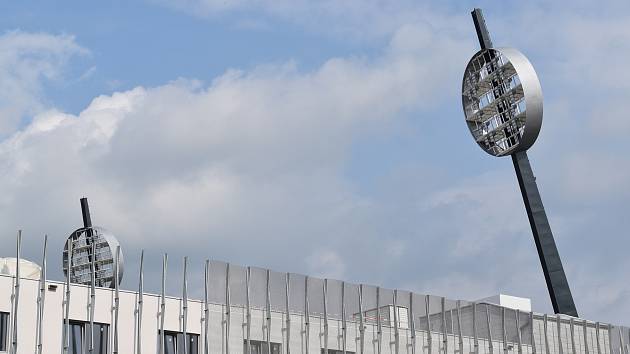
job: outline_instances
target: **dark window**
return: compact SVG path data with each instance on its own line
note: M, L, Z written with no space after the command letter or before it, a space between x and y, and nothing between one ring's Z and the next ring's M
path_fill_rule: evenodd
M338 350L328 349L328 354L343 354L343 352L342 350ZM349 351L346 350L345 354L355 354L355 352ZM326 354L324 348L322 348L321 351L322 354Z
M7 341L8 329L9 315L8 313L0 312L0 351L7 351Z
M199 335L195 334L187 333L186 335L187 343L186 347L188 353L184 353L183 333L177 332L164 331L164 354L199 354ZM161 333L158 330L158 343L159 345ZM158 354L160 349L158 345Z
M90 329L91 327L89 322L70 321L69 342L69 354L85 354L89 352L91 347L94 349L90 353L97 354L108 354L108 334L109 326L108 324L94 323L92 332Z
M251 354L269 354L267 343L266 341L250 340ZM281 354L282 352L281 348L282 346L280 343L270 342L271 354ZM244 354L250 354L247 350L247 339L244 342Z

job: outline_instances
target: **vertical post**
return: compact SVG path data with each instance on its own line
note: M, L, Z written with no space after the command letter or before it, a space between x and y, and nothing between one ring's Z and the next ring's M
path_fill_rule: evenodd
M600 323L598 322L596 322L596 342L597 354L602 354L601 350L600 335Z
M163 259L161 291L160 316L160 337L159 354L165 354L165 335L164 331L165 317L165 299L166 277L168 259L168 255L164 253Z
M345 298L345 282L342 282L341 295L341 305L342 311L341 309L342 323L342 354L346 354L346 341L347 335L346 337L347 332L346 323L346 319Z
M13 314L12 337L12 343L11 350L12 354L17 354L18 342L18 314L19 306L20 284L20 270L21 248L22 230L19 230L17 235L16 246L16 271L14 287L14 303Z
M231 314L231 302L230 281L229 283L230 277L230 265L228 262L226 265L226 278L225 283L226 291L225 298L226 306L226 310L225 314L226 320L225 342L226 354L230 354L229 345L230 336Z
M271 354L271 343L270 339L271 331L271 318L270 295L270 271L268 268L266 271L266 338L267 352Z
M478 354L479 352L479 347L477 329L477 318L476 320L477 312L477 306L476 302L472 302L472 320L473 340L474 354Z
M489 305L485 304L488 333L488 343L489 353L492 354L494 353L493 346L492 330L491 316L490 318Z
M563 346L562 343L561 324L561 319L559 313L556 317L556 324L557 328L558 340L559 354L564 354Z
M412 349L411 354L415 354L416 352L416 338L415 321L415 317L413 305L413 294L411 291L409 294L409 327L411 334L411 343Z
M577 354L575 346L575 342L574 325L574 320L572 316L570 319L570 337L572 350L572 354Z
M286 328L286 354L290 354L290 323L291 325L290 316L290 273L287 272L285 278L285 296Z
M543 319L544 339L545 349L545 353L550 353L550 349L548 333L548 318L547 314L544 314Z
M515 312L516 314L516 319L515 323L516 327L517 337L518 353L521 354L522 354L522 338L520 322L520 310L517 309Z
M553 307L555 313L560 313L579 318L577 311L550 226L526 151L520 151L511 155L516 174L538 253ZM492 42L480 9L476 9L471 13L480 44L482 50L492 48Z
M209 354L209 294L209 290L208 283L210 271L209 266L209 260L206 259L204 269L204 354Z
M323 299L324 321L324 334L323 332L324 340L324 354L329 354L328 347L328 324L327 303L327 296L328 288L327 283L328 285L328 280L324 278L323 287Z
M188 307L187 284L187 257L184 257L183 262L183 275L182 298L182 326L183 348L183 353L188 354L187 322L188 316L187 317Z
M115 288L114 309L114 333L113 354L118 354L119 340L119 276L120 266L119 262L120 256L120 246L116 246L116 255L114 267L114 280L113 278Z
M63 353L67 354L69 350L70 340L70 324L69 320L70 302L70 281L72 265L73 256L74 233L68 240L66 260L67 265L65 289L65 297L64 306L65 304L64 323L65 323L63 335Z
M585 354L589 354L590 350L589 348L588 337L588 324L586 319L584 319L582 325L583 323L583 329L582 327L583 332L584 344L584 352Z
M394 344L395 354L399 354L399 324L397 300L398 291L394 289L393 298L393 314L394 336Z
M95 286L96 278L95 271L96 273L95 262L95 258L96 242L92 242L91 245L92 255L90 265L91 274L90 293L89 318L90 331L89 336L89 347L88 349L89 353L93 353L94 349L94 324L95 302Z
M534 319L534 315L533 311L530 311L529 315L530 321L530 331L532 350L532 354L536 354L536 343L535 338Z
M360 354L364 354L364 350L365 330L364 321L363 298L363 284L360 284L358 288L359 315L359 342Z
M43 324L45 303L46 287L47 265L47 240L49 236L45 235L44 240L43 254L42 261L42 266L40 274L39 288L39 292L37 300L38 309L37 316L37 333L36 354L42 354L43 344Z
M430 308L430 295L425 295L426 319L427 317L427 343L428 353L432 354L432 338L431 329Z
M381 312L380 305L380 287L376 287L376 310L377 332L377 354L381 354L381 350L382 346L381 344L382 340L382 326L381 317L380 310Z
M137 312L137 330L138 332L137 337L136 350L137 350L136 354L142 354L142 327L143 305L143 293L144 285L143 287L144 279L143 267L144 259L144 249L141 252L140 264L139 277L138 289Z
M506 323L506 308L502 306L501 310L502 320L501 318L502 331L502 335L503 349L504 353L507 353L507 342Z
M441 315L442 321L441 326L442 334L443 348L445 353L448 353L448 345L447 328L446 323L445 302L445 297L441 297Z
M247 323L246 324L246 330L247 354L251 354L251 318L250 295L250 287L251 269L248 265L246 272L246 319Z
M461 324L462 326L461 319L461 304L459 300L457 302L456 314L458 327L458 332L459 350L459 354L463 354L463 344L464 346L463 340L463 336L462 329Z
M309 309L308 288L309 290L308 283L308 276L305 276L304 291L304 316L305 338L305 354L310 354L309 352L310 327L309 317L310 319L309 313Z

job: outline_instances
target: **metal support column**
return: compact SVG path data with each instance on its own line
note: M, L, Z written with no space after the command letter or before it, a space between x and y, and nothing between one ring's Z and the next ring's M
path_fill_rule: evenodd
M43 344L43 330L44 310L46 290L47 262L47 242L49 236L45 235L44 240L43 254L42 261L42 266L40 274L39 291L37 301L37 305L38 309L37 313L37 317L36 354L42 354Z
M285 308L286 316L285 320L286 332L286 354L290 354L290 326L291 322L290 317L290 273L287 272L285 276Z
M381 354L381 350L382 346L381 344L382 340L382 324L380 310L381 312L380 305L380 287L376 287L376 310L377 332L377 354Z
M16 246L16 271L14 287L14 308L12 309L13 315L12 333L12 337L11 354L17 354L18 344L18 314L19 306L20 284L20 266L21 250L22 230L19 230L17 235Z
M136 350L136 354L142 354L142 321L143 311L144 279L144 273L143 269L144 259L144 250L142 250L140 259L139 280L138 286L137 309L137 325Z
M187 292L188 292L187 285L187 257L184 257L183 264L183 274L182 297L182 326L183 348L183 352L187 354L188 345L187 330L188 297Z
M268 353L271 353L271 341L270 337L271 333L271 317L270 294L270 271L268 268L266 271L266 306L265 304L266 310L266 323L265 327L266 331L266 342Z
M246 270L246 339L247 349L246 354L251 354L251 315L250 294L251 268L248 266Z
M225 312L225 323L226 327L225 334L225 342L226 354L230 354L230 347L229 342L230 338L231 312L231 302L230 279L230 265L228 262L226 265L225 294L226 311Z
M462 329L461 314L461 304L459 300L457 301L456 314L458 331L458 335L459 353L463 354L463 348L464 344L463 337Z
M304 289L304 318L305 350L305 354L309 354L310 326L309 318L310 319L309 313L310 309L309 310L308 288L309 290L308 283L308 276L305 276Z
M96 243L93 239L91 245L92 255L90 265L91 274L90 293L89 316L89 324L90 328L89 339L89 345L88 352L93 354L94 348L94 324L96 293L95 289L96 277L96 269L95 265L96 257L95 258L96 252Z
M345 302L345 282L342 282L341 295L341 305L342 311L341 309L342 323L342 354L346 354L346 348L347 330Z
M324 315L323 313L324 319L323 329L324 343L324 350L323 354L329 354L328 347L328 322L327 303L328 281L327 279L324 279L323 286L323 307Z
M165 300L166 276L168 259L168 255L164 253L163 259L161 291L160 304L160 335L159 354L165 354L165 347L164 349L165 341L164 325L165 323Z
M520 151L511 155L526 210L543 271L550 297L555 313L560 313L579 318L577 311L549 223L529 160L526 151ZM485 49L492 48L492 42L480 9L474 9L472 15L481 48Z
M114 278L113 280L115 288L114 307L114 324L113 343L113 347L112 354L118 354L119 350L119 305L120 301L119 292L119 279L120 265L119 260L121 251L120 246L116 246L116 256L114 266Z
M66 354L69 352L70 338L70 324L69 320L70 304L70 298L71 294L70 287L70 281L72 265L73 257L73 250L74 242L73 237L68 238L67 255L66 259L67 265L65 288L65 295L64 304L65 308L64 315L64 319L63 346L63 353Z
M427 342L428 354L432 354L432 338L431 329L430 308L430 295L425 295L425 306L426 310L427 328Z
M363 284L360 284L358 288L358 292L359 314L359 344L360 354L364 354L365 342L365 327L364 323L363 300Z
M203 319L204 323L203 334L204 350L204 354L209 354L209 293L209 289L208 285L209 275L210 274L209 270L209 260L206 260L204 267L204 300L203 309L204 315Z
M394 348L395 354L399 354L399 325L398 310L397 301L398 291L394 289L393 298L393 314L394 336Z
M409 294L409 326L411 334L411 354L415 354L416 352L416 338L415 321L415 317L413 305L413 294L411 291Z
M478 354L479 352L479 346L477 330L477 318L476 320L477 312L477 305L474 301L472 304L472 312L473 310L472 316L472 320L473 340L474 354Z
M490 305L486 304L485 303L486 313L486 317L488 332L488 343L489 353L492 354L494 353L494 348L492 334L492 326L490 313L489 308Z

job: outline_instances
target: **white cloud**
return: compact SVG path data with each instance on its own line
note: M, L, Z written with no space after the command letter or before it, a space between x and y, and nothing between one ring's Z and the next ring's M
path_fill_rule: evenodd
M45 33L30 33L18 31L4 33L0 38L0 137L12 133L20 123L22 119L42 111L45 107L42 101L42 86L43 80L54 80L60 77L67 62L74 55L86 54L87 50L79 46L75 41L74 37L66 35L52 35Z

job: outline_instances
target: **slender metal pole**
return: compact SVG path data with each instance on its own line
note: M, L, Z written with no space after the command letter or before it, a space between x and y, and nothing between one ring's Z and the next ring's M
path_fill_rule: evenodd
M432 338L431 329L430 308L430 295L425 295L425 306L426 310L427 326L427 343L428 353L432 353Z
M225 298L226 305L225 320L226 327L225 336L225 342L226 354L230 354L229 345L230 336L231 314L231 309L230 276L230 265L228 262L226 265L226 274L225 285L226 289Z
M266 343L268 351L266 352L271 353L271 344L270 340L271 328L271 318L270 295L270 271L268 268L266 271Z
M250 290L251 268L247 266L246 277L246 322L247 320L246 327L247 354L251 354L251 318L250 295Z
M441 310L442 322L441 326L442 332L443 337L442 337L444 352L448 354L448 345L447 328L446 323L445 302L445 297L441 297Z
M534 315L533 311L530 311L530 331L532 350L532 354L536 354L536 345L535 338L534 319Z
M188 311L188 298L187 291L188 293L187 278L187 267L188 261L187 257L184 257L183 264L183 275L182 298L182 326L183 348L183 352L187 354L188 352L187 324L188 316L187 317Z
M365 336L364 314L363 305L363 284L360 284L358 289L359 311L359 330L360 350L360 354L364 354Z
M346 319L345 298L345 282L342 282L341 295L341 308L342 308L341 312L342 318L342 354L346 354L346 347L347 331L346 324L347 326Z
M575 342L574 325L574 319L572 318L570 318L570 336L572 351L573 354L577 354L575 346Z
M96 280L95 273L96 269L95 265L96 253L95 254L96 247L96 243L94 239L92 239L91 249L92 251L92 255L90 264L91 268L90 298L89 321L90 328L89 339L90 337L88 351L93 354L94 348L94 324L95 302L95 284Z
M394 348L395 354L399 354L399 327L398 308L397 304L398 290L394 290L393 297L393 314L394 336Z
M477 330L477 317L476 319L477 313L477 305L474 301L472 304L472 312L473 310L472 319L473 339L474 353L477 354L479 353L479 346Z
M488 331L489 353L492 354L494 353L493 346L492 332L491 329L492 327L490 313L488 304L485 304L486 312L486 318Z
M456 306L456 315L458 331L459 350L460 351L458 352L463 354L463 344L464 346L462 330L461 315L461 304L459 300L458 299Z
M290 317L290 273L287 272L285 279L285 301L286 323L286 354L290 354L290 326L291 322Z
M587 337L588 339L588 324L586 319L584 319L583 322L583 330L584 346L584 350L585 354L589 354L590 351L588 342Z
M502 306L501 311L501 317L502 335L503 349L504 353L507 353L508 349L507 348L507 340L506 321L506 308Z
M381 354L381 350L382 346L381 344L382 340L382 327L380 311L381 311L380 306L380 287L376 287L376 310L377 332L377 354Z
M409 294L409 319L410 321L409 326L411 334L411 350L412 348L411 354L415 354L416 352L416 338L415 321L415 317L413 305L413 294L411 291Z
M141 252L140 264L139 277L138 291L137 310L137 332L138 330L136 348L137 350L137 354L142 354L142 328L143 306L143 302L144 274L143 270L144 256L144 249Z
M327 303L328 281L327 279L324 279L323 288L323 299L324 321L324 334L323 332L324 338L324 354L328 354L329 353L328 348L328 322Z
M13 354L17 354L18 344L18 321L19 315L18 311L19 307L20 283L20 268L21 250L22 230L19 230L17 235L16 246L16 271L14 289L14 301L12 333L12 343L11 350Z
M304 313L305 339L305 354L309 354L310 327L309 305L308 292L309 287L308 284L308 280L309 280L308 276L305 276L304 289Z
M516 327L517 337L518 353L521 354L522 352L522 337L520 323L520 310L517 309L515 312L516 314L516 319L515 323Z
M165 354L165 335L164 331L165 315L165 295L167 266L168 260L168 255L164 254L163 258L162 277L161 292L160 315L160 337L159 354Z
M548 333L548 317L546 313L543 317L543 323L544 335L545 353L550 353L550 347Z
M209 354L209 295L209 291L208 282L210 270L209 267L209 260L206 260L204 270L204 338L204 354Z
M37 334L36 353L41 354L43 347L43 328L44 310L46 290L47 262L47 242L49 236L45 235L44 240L43 254L42 261L42 266L40 274L39 288L39 292L37 300L38 309L37 318Z
M64 354L68 353L69 349L70 341L70 324L69 320L70 304L70 297L71 293L70 288L70 281L72 268L73 254L74 238L74 234L68 239L67 254L66 258L67 264L66 278L65 289L65 297L64 306L65 304L64 323L65 323L63 337L63 350Z
M602 353L601 349L600 336L600 323L598 322L596 322L596 341L597 353L600 354Z
M113 354L117 354L119 351L119 304L120 300L119 293L119 282L120 262L119 264L121 250L120 246L117 246L116 251L116 255L114 271L114 280L113 278L115 288L114 309L114 335Z
M562 354L564 354L564 351L562 345L561 323L561 320L560 315L557 315L556 318L556 324L557 328L559 353Z

